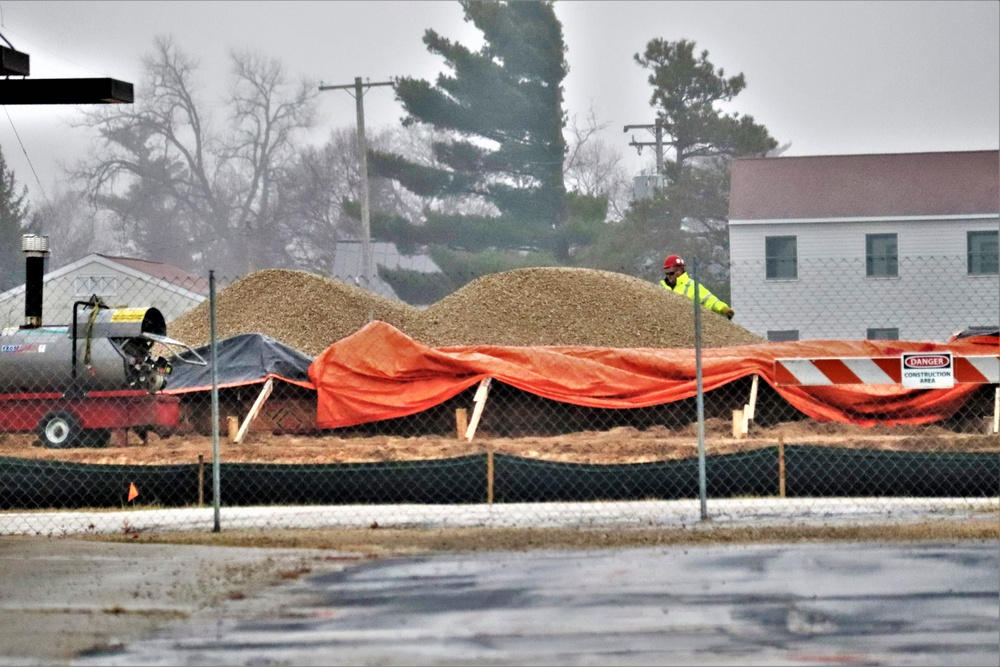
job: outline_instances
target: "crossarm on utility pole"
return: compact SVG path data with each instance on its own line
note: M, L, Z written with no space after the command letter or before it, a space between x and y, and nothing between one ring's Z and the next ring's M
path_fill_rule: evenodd
M639 125L625 125L622 132L627 132L631 129L646 129L655 135L655 142L637 142L633 137L628 145L636 147L640 155L642 147L647 146L654 146L656 151L656 166L658 175L663 173L663 129L661 119L656 119L655 124Z

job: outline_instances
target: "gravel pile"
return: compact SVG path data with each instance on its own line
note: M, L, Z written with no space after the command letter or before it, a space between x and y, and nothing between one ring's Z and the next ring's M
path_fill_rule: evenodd
M373 320L380 320L431 346L476 345L530 346L545 345L577 345L619 348L654 347L690 348L694 346L693 307L691 300L656 285L624 274L580 268L547 267L515 270L481 277L424 310L365 291L353 285L301 271L273 270L258 271L217 292L217 334L219 338L253 332L264 334L310 355L317 356L332 343L351 334ZM702 345L708 348L758 343L764 339L716 314L702 310ZM194 346L209 343L208 301L169 324L168 335Z
M426 309L412 326L411 336L434 346L482 344L517 346L554 345L576 345L619 348L656 347L690 348L694 346L693 301L659 286L624 274L580 268L546 267L521 269L486 276L470 283ZM721 316L703 309L701 318L703 347L717 347L757 343L764 340Z
M216 298L216 318L217 338L222 339L243 333L258 333L266 335L311 356L317 356L334 342L355 332L372 320L381 320L406 332L408 322L419 310L405 303L377 295L350 284L302 271L271 269L253 273L218 291ZM168 325L168 335L195 347L210 343L209 304L207 300Z

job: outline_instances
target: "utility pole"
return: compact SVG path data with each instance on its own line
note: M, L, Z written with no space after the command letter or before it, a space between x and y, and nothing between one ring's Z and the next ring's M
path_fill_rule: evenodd
M655 135L655 142L637 142L633 136L629 144L631 146L635 146L640 155L644 146L655 146L656 156L656 167L658 176L663 174L663 130L661 121L658 117L653 125L628 125L624 126L623 132L627 132L631 129L647 129Z
M374 83L370 82L363 83L361 77L355 77L354 84L339 85L333 86L319 85L319 91L334 90L347 90L350 95L353 87L353 96L356 100L358 156L361 181L362 254L362 272L366 283L365 287L369 289L374 285L374 278L371 243L370 220L369 185L367 167L367 146L365 134L363 96L366 89L375 86L392 86L394 81L378 82Z

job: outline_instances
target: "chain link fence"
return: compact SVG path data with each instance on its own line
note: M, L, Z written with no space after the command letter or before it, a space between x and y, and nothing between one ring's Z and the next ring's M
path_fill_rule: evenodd
M159 275L107 266L50 274L38 294L29 285L0 295L0 534L61 534L186 529L371 526L689 525L705 518L786 524L809 520L854 524L874 518L948 516L996 512L1000 490L998 356L1000 281L996 272L970 275L965 258L898 258L898 277L866 280L864 261L799 262L795 279L768 280L766 266L731 266L733 321L646 281L602 270L540 268L469 278L430 273L369 281L357 276L327 278L296 271L266 270L236 278ZM396 294L433 293L435 279L454 288L444 297L414 307ZM910 383L930 376L933 388L903 388L903 375ZM911 354L925 363L908 373L901 360Z

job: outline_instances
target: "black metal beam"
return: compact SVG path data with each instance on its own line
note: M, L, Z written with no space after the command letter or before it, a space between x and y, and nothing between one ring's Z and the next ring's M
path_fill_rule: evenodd
M78 79L12 79L0 80L0 105L30 105L134 103L133 84L109 78L80 78Z
M25 53L17 51L15 49L0 45L0 75L7 76L13 75L18 76L28 76L30 73L30 56Z

